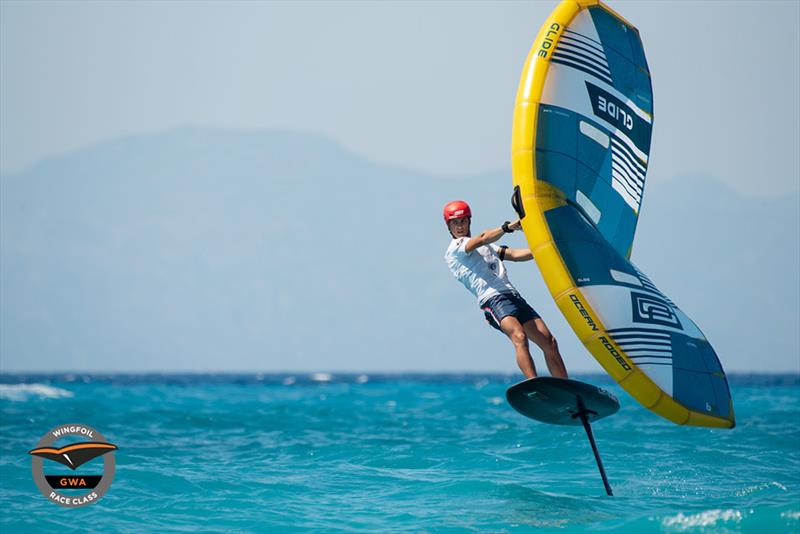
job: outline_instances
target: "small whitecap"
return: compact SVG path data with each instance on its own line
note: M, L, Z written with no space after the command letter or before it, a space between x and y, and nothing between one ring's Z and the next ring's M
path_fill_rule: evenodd
M781 517L784 518L794 520L800 520L800 511L787 511L781 513Z
M368 382L369 378L368 375L364 374L360 374L356 379L356 382L359 384L363 384Z
M501 397L493 396L495 397L490 397L488 400L489 403L493 405L499 405L503 403L503 401Z
M264 377L264 374L260 373L259 373L255 375L256 380L259 381L263 381Z
M332 375L328 373L313 373L311 376L311 380L317 382L327 382L331 381L332 377Z
M393 400L389 400L384 404L388 407L395 407L397 406L397 402Z
M15 401L24 401L35 396L41 399L46 399L69 398L74 396L72 392L59 388L37 383L32 384L0 384L0 399Z
M560 529L565 527L568 520L566 519L536 519L534 518L530 520L529 526L537 528L558 528Z
M685 530L715 526L719 523L732 521L737 523L741 521L742 515L741 511L730 509L725 510L717 509L712 509L696 514L685 515L679 512L676 516L664 518L661 525L681 530Z
M772 487L776 487L781 490L787 491L786 487L778 482L773 481L768 483L763 483L746 487L735 492L736 497L740 497L745 496L757 492L767 490Z
M295 383L296 382L296 378L294 376L290 376L285 378L284 378L282 382L283 385L291 385Z

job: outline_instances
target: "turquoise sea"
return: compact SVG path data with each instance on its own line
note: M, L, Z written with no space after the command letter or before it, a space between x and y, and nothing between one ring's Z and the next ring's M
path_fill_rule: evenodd
M648 412L605 376L575 376L607 388L621 400L621 411L593 426L615 496L607 498L582 427L554 427L523 418L505 402L504 391L518 376L465 374L327 375L6 375L0 375L0 530L4 532L189 532L378 531L583 532L800 532L800 375L730 377L738 423L733 431L679 427ZM55 505L40 494L31 476L31 450L46 431L65 422L92 426L117 446L115 479L104 498L90 506L73 510ZM102 458L87 463L102 472Z

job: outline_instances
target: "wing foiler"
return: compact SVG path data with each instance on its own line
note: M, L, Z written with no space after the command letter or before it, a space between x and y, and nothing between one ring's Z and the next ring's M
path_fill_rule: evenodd
M521 77L514 113L512 155L515 206L522 220L523 230L546 283L556 303L584 345L614 379L645 407L678 424L731 428L736 424L727 380L716 353L697 326L629 260L643 194L651 143L653 104L650 75L638 30L598 0L562 0L542 27L529 54Z

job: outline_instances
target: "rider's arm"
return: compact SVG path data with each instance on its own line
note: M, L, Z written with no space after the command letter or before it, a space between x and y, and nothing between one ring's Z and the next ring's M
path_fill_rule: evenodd
M497 241L506 233L502 227L486 230L479 235L471 238L467 242L465 246L465 250L467 253L471 252L481 246L490 244ZM512 231L520 229L521 225L519 219L518 219L512 223L509 223L507 227Z
M532 252L528 249L510 248L506 248L503 259L506 260L516 262L522 262L532 260L533 256Z

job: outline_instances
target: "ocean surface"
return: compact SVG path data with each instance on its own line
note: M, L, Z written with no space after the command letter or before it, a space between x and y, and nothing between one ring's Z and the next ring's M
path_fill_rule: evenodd
M519 377L502 375L344 375L319 373L267 375L0 375L0 530L4 532L182 532L386 531L575 532L800 532L800 376L730 376L738 423L732 431L677 426L647 411L605 376L575 376L609 389L623 405L617 414L592 425L615 496L606 496L583 428L545 425L522 417L505 402L504 390ZM48 430L65 422L93 426L115 445L116 475L107 493L95 504L74 510L53 504L39 492L32 478L30 451ZM98 457L80 469L102 472L104 459ZM59 464L45 460L45 470L58 471Z

